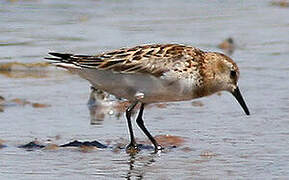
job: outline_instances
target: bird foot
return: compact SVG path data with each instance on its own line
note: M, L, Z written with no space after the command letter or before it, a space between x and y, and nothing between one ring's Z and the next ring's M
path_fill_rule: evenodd
M165 149L161 146L159 145L155 147L155 153L161 152L161 151Z
M129 155L130 154L135 154L139 152L140 150L140 149L136 143L130 143L128 146L127 144L126 151Z

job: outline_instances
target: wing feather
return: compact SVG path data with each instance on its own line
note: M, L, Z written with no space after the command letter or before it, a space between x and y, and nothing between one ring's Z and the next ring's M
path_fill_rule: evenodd
M84 68L93 68L101 70L111 70L116 72L125 73L149 73L156 76L161 76L165 73L174 69L180 65L175 65L180 63L184 66L191 66L192 64L197 65L200 59L203 52L199 49L188 46L181 45L175 44L157 44L153 45L149 45L137 46L133 48L125 48L93 56L85 55L79 55L56 53L54 52L48 53L53 56L46 59L58 62L70 64Z

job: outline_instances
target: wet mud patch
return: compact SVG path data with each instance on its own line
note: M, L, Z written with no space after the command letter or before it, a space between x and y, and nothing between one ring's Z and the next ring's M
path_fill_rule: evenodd
M28 101L24 99L23 99L15 98L17 99L13 99L7 103L14 103L15 106L16 105L20 105L24 106L26 105L30 105L34 108L44 108L52 106L48 104L47 104L32 102ZM13 104L9 104L12 105L13 105Z
M270 5L271 3L271 6L276 6L284 8L288 8L289 6L289 1L287 0L273 0L275 1L271 1Z
M63 144L59 145L55 144L50 141L47 143L41 143L40 141L36 140L30 142L16 147L23 149L30 151L37 150L56 150L60 148L64 149L67 148L75 148L80 151L85 152L86 152L97 149L108 149L116 153L120 152L124 150L128 144L127 140L121 138L115 141L110 140L105 144L100 142L96 140L90 141L82 141L76 140ZM179 147L183 145L185 141L185 138L177 136L167 135L159 135L154 138L161 144L164 149L163 151L166 152ZM138 148L142 151L153 151L154 147L149 141L145 140L139 140L137 139L138 144ZM3 141L0 141L0 145L3 145L3 147L7 147L1 143Z
M192 101L192 106L197 107L203 107L204 105L205 104L201 101Z
M236 45L234 40L232 40L234 39L230 37L226 39L218 45L218 48L222 49L226 54L231 55L232 55L235 49L236 49Z
M47 69L49 66L49 64L45 62L37 63L24 63L14 62L10 62L8 63L1 63L0 66L0 74L10 78L25 78L29 77L36 78L43 78L47 77Z
M51 71L54 71L55 74L57 68L53 66L46 62L30 63L10 62L6 63L0 63L0 74L6 77L11 78L45 78L49 77ZM65 73L66 73L66 71L60 71L58 72Z
M185 141L185 138L179 136L167 135L159 135L155 136L156 141L164 147L166 148L169 147L179 147L183 145Z
M21 106L27 106L27 105L32 107L35 108L44 108L51 107L51 105L42 103L28 101L24 99L17 98L9 100L6 100L4 97L0 96L0 112L4 112L4 109L8 107Z

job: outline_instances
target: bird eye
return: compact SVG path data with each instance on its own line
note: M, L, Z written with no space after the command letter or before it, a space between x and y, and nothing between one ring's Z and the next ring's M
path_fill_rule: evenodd
M236 72L235 71L231 71L230 74L231 78L236 78Z

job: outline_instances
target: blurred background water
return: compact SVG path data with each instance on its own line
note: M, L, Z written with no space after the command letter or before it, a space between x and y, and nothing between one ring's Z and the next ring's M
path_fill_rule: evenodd
M230 179L234 178L255 179L288 178L289 174L289 112L288 78L289 64L289 7L279 6L276 2L255 0L245 1L230 0L196 1L183 0L151 1L113 0L109 1L99 0L12 0L8 1L2 0L0 4L0 92L2 98L0 109L0 143L8 146L0 149L0 179L142 179ZM228 37L233 38L236 47L231 56L240 67L241 75L239 86L252 114L248 118L229 93L199 99L197 103L187 102L170 103L163 108L152 107L145 110L145 121L152 134L157 135L167 134L182 137L186 141L176 148L162 154L151 154L150 150L144 150L132 157L121 150L117 153L107 149L85 152L75 149L65 149L26 151L16 147L36 139L44 143L49 140L59 145L73 140L97 140L104 143L116 144L128 138L125 119L121 113L116 115L114 111L106 108L101 116L96 116L87 106L90 90L88 82L61 70L43 65L43 58L51 51L85 54L95 54L113 49L151 43L180 43L195 46L207 51L224 51L218 48L218 44ZM147 140L140 131L134 130L139 140ZM97 119L96 123L90 121Z

